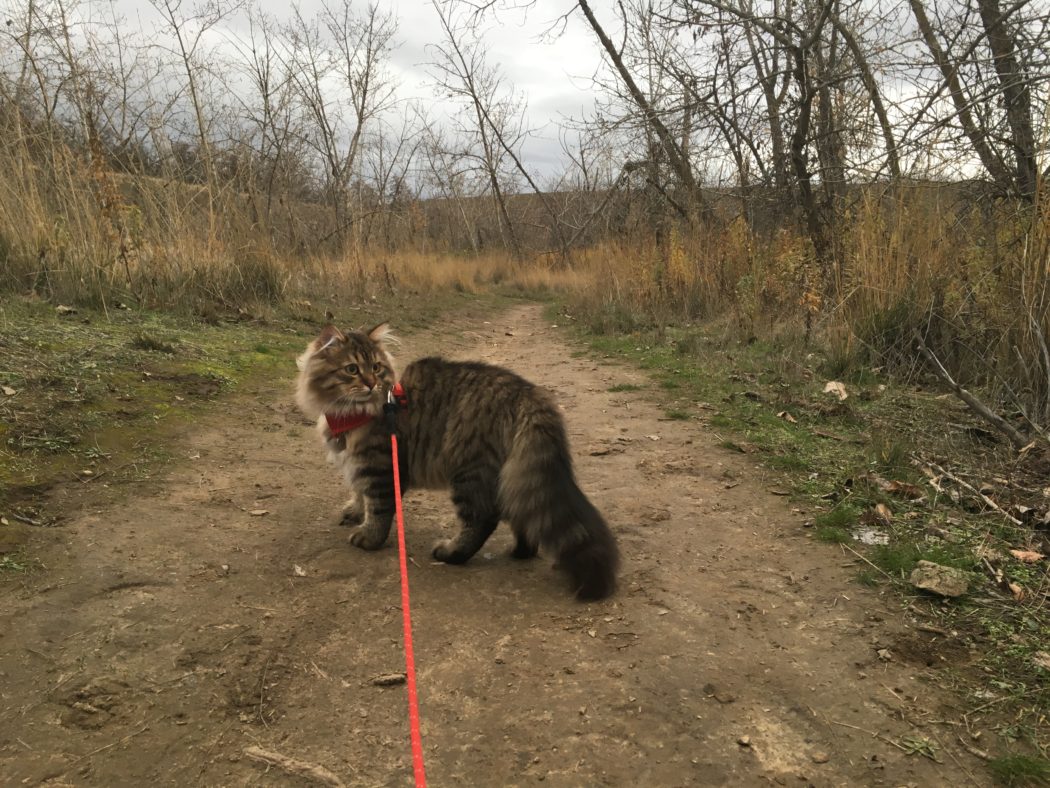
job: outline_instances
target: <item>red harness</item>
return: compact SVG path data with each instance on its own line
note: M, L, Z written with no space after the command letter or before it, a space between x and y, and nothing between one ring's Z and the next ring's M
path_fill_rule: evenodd
M324 413L332 437L337 437L372 422L377 417L370 414L336 414ZM395 384L390 393L393 402L402 408L407 407L407 396L401 382Z

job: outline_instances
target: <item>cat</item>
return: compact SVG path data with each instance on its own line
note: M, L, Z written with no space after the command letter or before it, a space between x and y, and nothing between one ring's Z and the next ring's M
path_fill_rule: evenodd
M437 560L452 564L464 564L481 548L502 519L509 523L515 538L513 558L534 558L540 546L554 554L560 567L568 573L578 599L599 599L614 593L619 559L616 542L604 519L576 484L564 423L550 394L507 369L479 362L456 362L429 356L408 364L400 378L406 404L395 413L402 492L410 488L449 489L462 525L457 536L437 542L432 553ZM366 332L346 331L328 325L297 360L299 371L295 401L308 418L315 419L331 461L341 469L354 495L344 511L344 522L359 524L349 539L357 547L374 551L386 543L394 512L393 472L390 435L382 410L398 378L388 347L394 340L386 322Z

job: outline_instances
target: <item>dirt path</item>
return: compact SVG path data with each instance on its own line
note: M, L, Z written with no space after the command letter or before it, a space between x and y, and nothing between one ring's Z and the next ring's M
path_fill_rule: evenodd
M452 507L441 495L413 494L407 504L416 646L428 773L432 785L793 785L988 785L979 762L956 745L953 729L934 725L945 699L920 679L925 666L904 662L929 635L909 630L903 614L854 583L839 548L810 542L789 505L769 492L748 458L726 452L697 424L667 421L640 394L607 392L614 383L646 383L642 374L574 357L534 306L521 306L484 325L461 326L453 336L412 339L404 355L437 351L505 364L557 392L565 409L583 487L615 527L625 558L621 593L602 604L578 605L547 561L513 562L505 527L465 568L431 563L429 546L452 526ZM241 401L227 423L201 427L181 448L188 459L158 488L130 496L120 507L77 512L41 554L48 572L0 588L0 783L92 786L305 785L310 783L244 757L251 744L327 768L352 785L405 785L411 782L404 687L375 687L371 678L403 669L395 549L366 554L347 545L347 531L333 524L344 493L292 406L287 380L255 403ZM939 764L914 752L924 737L932 741Z

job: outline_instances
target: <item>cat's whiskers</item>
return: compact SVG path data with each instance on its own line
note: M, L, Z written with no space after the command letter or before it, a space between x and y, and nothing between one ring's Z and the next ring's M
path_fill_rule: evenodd
M333 400L328 408L329 412L337 412L356 413L366 411L370 405L378 407L380 403L376 396L378 388L365 394L359 392L353 391L345 393Z

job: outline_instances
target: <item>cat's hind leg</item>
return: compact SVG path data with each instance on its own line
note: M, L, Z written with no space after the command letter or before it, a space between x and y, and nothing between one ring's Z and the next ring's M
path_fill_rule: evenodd
M456 537L439 541L433 549L433 558L451 564L463 564L480 549L497 527L500 519L500 513L497 501L497 474L483 469L472 469L455 475L452 480L452 498L461 522L461 530Z
M515 537L515 545L510 554L512 558L519 559L531 559L537 556L538 548L534 541L529 538L525 529L516 527L512 521L511 527Z

